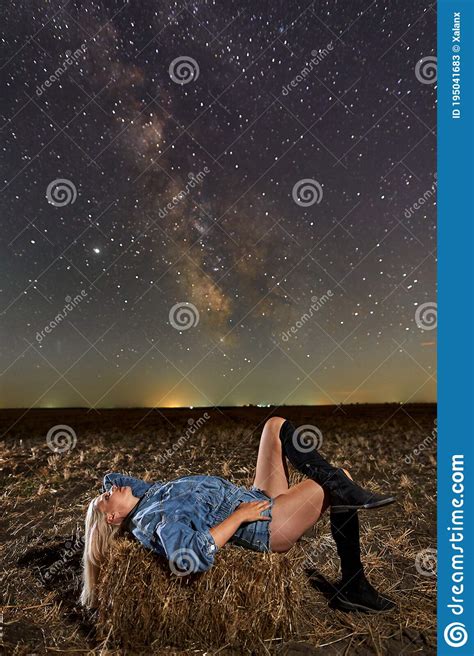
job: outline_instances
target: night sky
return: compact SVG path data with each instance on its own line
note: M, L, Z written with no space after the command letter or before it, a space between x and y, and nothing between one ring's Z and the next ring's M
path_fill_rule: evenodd
M385 1L271 2L72 2L12 1L5 12L2 45L2 246L0 269L1 407L45 407L194 406L264 404L307 404L435 400L436 310L436 19L435 4Z

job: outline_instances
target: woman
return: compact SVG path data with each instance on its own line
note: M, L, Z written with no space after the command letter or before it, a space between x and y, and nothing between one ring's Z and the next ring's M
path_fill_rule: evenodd
M86 516L83 585L81 603L88 607L95 605L95 589L99 569L107 555L109 544L119 531L127 530L145 547L167 558L172 571L178 575L205 571L213 565L217 551L229 542L257 551L287 552L308 529L318 521L326 509L330 508L331 532L336 544L341 564L342 577L333 600L336 606L348 610L381 612L393 608L394 602L379 594L367 580L360 558L358 510L384 506L394 502L394 498L370 493L353 482L347 471L333 467L319 453L304 426L297 429L290 421L280 417L271 417L264 425L259 448L254 485L249 489L236 485L221 477L200 475L182 477L172 481L150 483L117 473L105 474L102 493L90 502ZM289 488L286 458L309 478Z

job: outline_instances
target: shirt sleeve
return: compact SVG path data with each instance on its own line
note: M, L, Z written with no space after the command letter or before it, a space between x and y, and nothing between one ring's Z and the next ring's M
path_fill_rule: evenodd
M218 548L209 529L201 531L195 530L181 521L164 519L156 525L155 532L169 562L171 570L176 574L181 575L206 571L213 565Z
M152 484L146 482L141 479L134 478L124 474L114 472L110 472L104 475L101 493L109 490L113 484L119 487L123 487L130 486L132 490L132 494L137 497L142 497Z

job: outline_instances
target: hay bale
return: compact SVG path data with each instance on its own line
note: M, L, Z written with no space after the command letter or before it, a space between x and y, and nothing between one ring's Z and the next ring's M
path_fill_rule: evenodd
M178 577L171 572L167 560L147 551L138 543L127 538L120 538L114 542L108 562L101 575L98 590L99 617L98 628L99 636L126 649L149 647L207 648L228 645L239 649L252 648L252 653L268 653L269 641L287 639L297 634L306 625L305 600L309 590L303 564L305 556L302 547L298 544L285 554L255 552L230 544L219 550L214 566L204 573Z

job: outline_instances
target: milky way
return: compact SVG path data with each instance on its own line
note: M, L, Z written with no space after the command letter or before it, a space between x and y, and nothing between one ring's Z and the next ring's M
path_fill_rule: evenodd
M11 2L4 18L2 119L3 129L2 174L1 340L2 406L172 406L430 401L435 399L436 299L436 8L428 3L348 2L53 2Z

